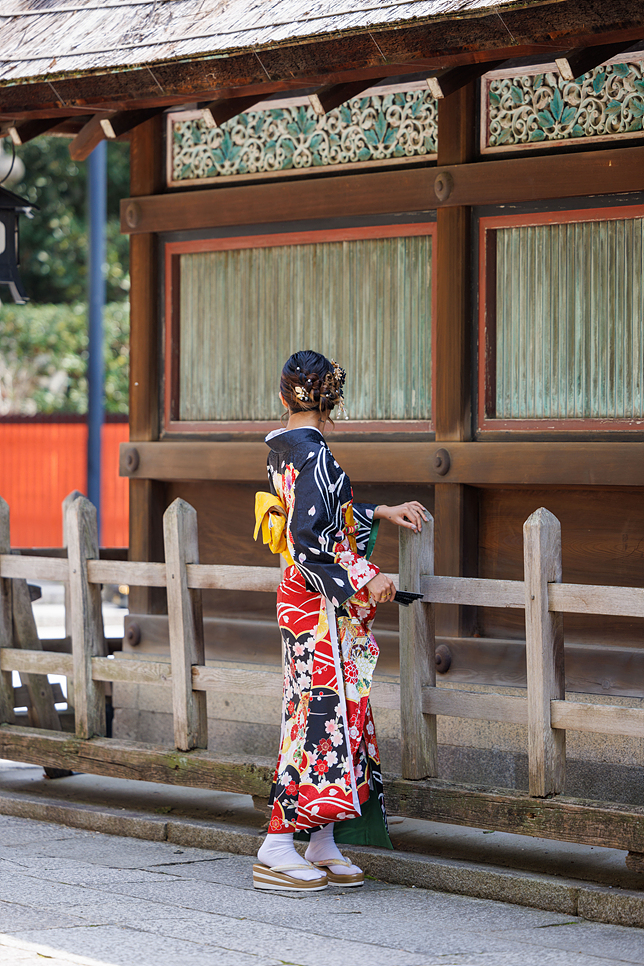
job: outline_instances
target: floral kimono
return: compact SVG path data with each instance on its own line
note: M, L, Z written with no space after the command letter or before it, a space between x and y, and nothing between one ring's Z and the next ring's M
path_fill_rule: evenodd
M375 538L374 504L354 504L350 481L334 459L321 433L311 427L288 431L280 429L266 438L271 450L268 460L269 485L286 510L286 546L294 563L286 569L277 596L277 616L285 650L284 693L280 752L271 796L272 810L269 832L309 832L330 822L341 823L335 830L336 841L392 847L387 833L378 748L369 700L370 687L379 650L370 628L376 611L365 585L380 571L367 558Z

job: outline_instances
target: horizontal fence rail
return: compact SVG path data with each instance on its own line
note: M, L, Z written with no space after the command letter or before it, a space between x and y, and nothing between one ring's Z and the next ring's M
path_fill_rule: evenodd
M169 775L166 753L143 744L105 740L104 688L110 682L168 688L168 703L173 709L176 753L192 755L206 775L219 775L219 787L246 789L271 782L269 767L261 780L249 778L248 763L239 766L237 785L224 760L208 758L205 692L281 697L282 675L276 671L205 664L200 591L210 589L276 593L281 575L280 568L199 564L196 511L179 499L164 514L166 563L98 560L95 510L85 498L73 493L67 500L64 531L69 558L17 555L10 552L7 505L0 503L0 754L18 748L27 761L45 753L29 749L24 736L31 734L39 749L50 747L53 762L66 763L70 756L55 735L51 710L41 710L32 729L14 725L11 672L18 671L24 684L19 697L33 697L47 674L65 675L73 684L76 740L101 750L99 760L88 766L85 753L83 768L109 774L127 774L128 748L133 760L155 762L149 780L180 781ZM400 611L400 683L374 681L371 694L372 706L401 712L402 780L417 788L437 775L436 716L473 718L526 727L531 800L560 796L563 790L566 730L644 738L644 710L565 699L562 614L575 613L644 617L644 588L562 584L560 524L552 514L541 508L524 524L524 581L437 576L433 574L433 521L431 517L420 534L400 531L400 573L391 575L397 586L424 594L422 600ZM527 689L524 696L436 687L433 609L435 604L524 609L526 614ZM170 659L166 661L108 657L105 645L100 604L100 585L104 583L168 588ZM25 597L27 577L66 582L72 654L41 650L36 636L17 633L30 616L15 609ZM182 773L186 784L199 784L196 777ZM425 806L415 804L410 814L421 815ZM519 827L526 834L545 834ZM644 843L644 809L641 836Z

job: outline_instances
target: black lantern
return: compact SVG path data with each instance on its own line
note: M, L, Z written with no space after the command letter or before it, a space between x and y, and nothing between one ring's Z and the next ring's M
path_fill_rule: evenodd
M21 282L18 271L19 261L19 215L22 213L33 219L33 212L39 210L37 206L32 204L6 189L0 186L0 284L5 284L9 286L14 302L18 304L24 304L28 299Z

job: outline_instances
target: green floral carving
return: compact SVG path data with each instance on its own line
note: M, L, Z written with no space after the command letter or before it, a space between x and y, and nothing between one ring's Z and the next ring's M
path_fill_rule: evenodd
M436 154L437 114L436 102L426 90L415 90L353 99L323 117L316 115L311 107L302 105L241 114L220 127L208 128L201 117L190 113L184 118L175 114L171 121L171 182L200 181L224 177L252 175L317 167L428 157Z
M641 136L644 132L644 60L599 67L573 81L567 81L555 72L492 79L487 85L487 149L511 148L518 145L536 145L540 142L547 142L617 136Z

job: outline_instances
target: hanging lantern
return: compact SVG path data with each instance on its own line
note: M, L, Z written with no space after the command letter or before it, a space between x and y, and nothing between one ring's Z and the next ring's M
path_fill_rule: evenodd
M14 302L18 304L24 304L28 299L21 282L18 271L19 263L19 215L22 213L33 219L33 213L39 208L6 189L0 186L0 284L8 285Z

